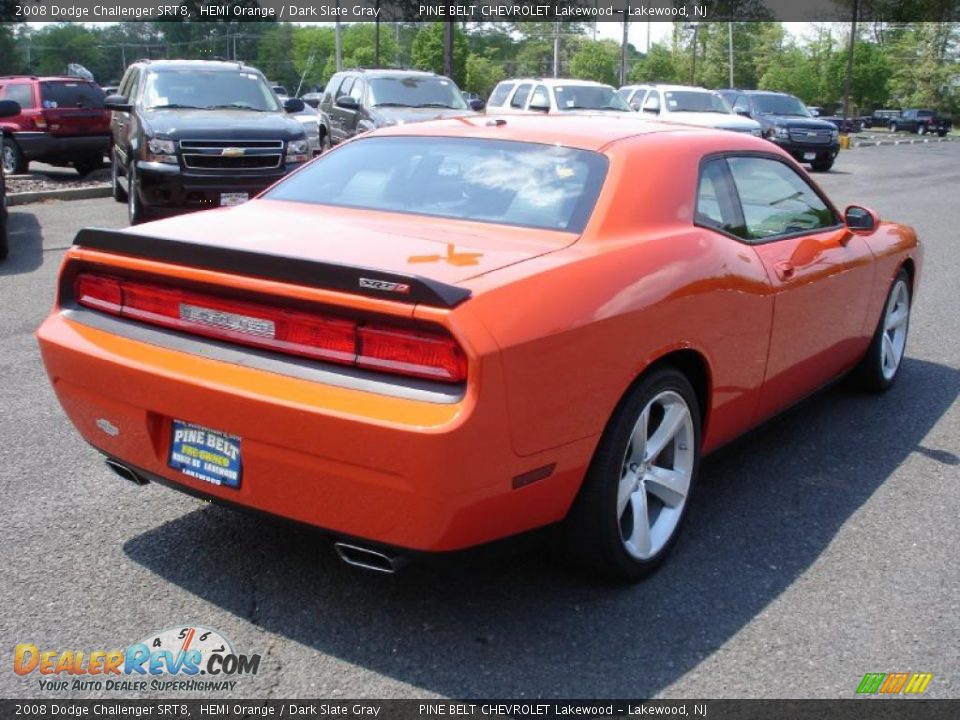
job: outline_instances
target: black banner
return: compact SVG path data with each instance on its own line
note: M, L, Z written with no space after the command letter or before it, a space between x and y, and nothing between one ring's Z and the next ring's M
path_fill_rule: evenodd
M537 21L620 22L716 21L843 21L851 18L853 0L694 0L686 2L675 0L271 0L62 0L18 0L0 3L0 20L7 22L45 21L49 22L172 21L217 22L232 21L324 22L421 21L474 21L533 22ZM960 0L872 0L858 3L858 18L863 22L960 21Z
M211 698L207 700L172 701L166 700L0 700L0 718L60 719L65 718L216 718L229 720L236 718L370 718L395 720L419 720L423 718L510 718L516 720L539 720L674 717L731 720L953 720L960 716L960 700L884 699L813 700L489 700L225 700Z

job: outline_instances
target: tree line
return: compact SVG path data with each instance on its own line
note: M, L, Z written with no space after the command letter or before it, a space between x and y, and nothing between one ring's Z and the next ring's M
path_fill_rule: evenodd
M519 76L553 76L555 63L560 75L619 85L622 71L626 81L692 84L713 88L729 87L731 45L733 86L788 91L808 103L833 109L843 100L851 25L842 23L814 24L806 38L792 38L781 23L770 21L731 22L672 23L669 38L641 50L630 44L623 55L620 42L599 39L594 24L545 22L456 24L453 39L453 78L461 88L485 98L500 79ZM255 66L292 92L321 89L336 70L336 30L331 26L265 22L135 22L108 24L63 23L37 28L24 23L0 25L0 74L63 74L68 63L78 63L90 70L101 85L116 84L126 66L140 58L237 59ZM858 25L851 82L851 103L855 111L863 114L880 107L929 107L951 114L960 108L960 26L946 22L875 22ZM343 25L341 35L342 67L407 67L442 72L444 65L444 28L442 23L379 22Z

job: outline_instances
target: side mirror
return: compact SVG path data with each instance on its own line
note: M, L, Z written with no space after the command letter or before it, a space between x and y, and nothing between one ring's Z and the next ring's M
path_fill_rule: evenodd
M283 101L283 107L286 113L298 113L303 111L305 107L305 103L300 98L289 98Z
M0 117L11 117L20 114L21 110L20 106L16 101L8 100L2 100L0 103Z
M846 208L844 212L844 222L850 231L868 233L874 231L880 223L879 215L873 210L859 206L851 205Z
M106 109L120 112L128 112L132 111L133 107L126 96L118 94L107 96L104 101L104 106Z
M351 110L355 110L359 109L359 102L355 98L345 95L336 99L335 104L339 108Z
M641 112L652 114L659 114L660 111L658 107L648 106L644 106Z
M470 109L476 112L480 112L484 110L486 105L485 101L478 99L474 99L469 101L468 105Z
M549 113L550 108L549 105L539 105L541 104L534 105L532 104L528 106L528 110L538 112Z
M640 103L636 101L630 103L630 107L635 111L640 111L641 109Z

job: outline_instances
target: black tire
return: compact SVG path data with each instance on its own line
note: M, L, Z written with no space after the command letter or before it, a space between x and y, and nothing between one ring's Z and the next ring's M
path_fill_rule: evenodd
M2 146L2 165L4 173L8 175L23 174L27 172L30 163L25 159L16 142L13 138L4 136Z
M887 295L872 339L864 356L852 373L851 378L857 386L866 391L879 393L887 390L893 385L900 373L908 334L910 313L912 309L912 289L909 274L902 268L893 281ZM906 303L906 316L903 328L903 345L899 351L900 355L891 374L889 364L885 367L884 359L885 349L885 338L890 332L887 326L892 300L901 287L905 293Z
M117 202L124 203L128 201L128 197L126 189L122 187L119 181L119 164L115 150L111 155L111 186L112 196Z
M128 191L127 195L128 219L130 225L136 225L144 222L146 218L139 195L138 183L135 170L135 166L131 163L127 168L126 175L128 179Z
M100 155L92 155L73 162L73 166L81 177L83 177L104 167L103 157Z
M947 133L947 130L943 129L937 131L938 138L939 137L945 137Z
M834 158L830 158L825 160L816 160L811 163L811 167L813 171L820 172L825 172L829 171L832 167L834 163Z
M323 154L329 151L332 146L330 137L328 133L321 127L320 134L320 145L319 154Z
M674 368L666 366L652 371L631 389L619 405L604 432L574 504L560 529L559 548L567 561L608 579L620 581L636 581L654 571L665 559L675 544L695 486L700 456L700 411L696 396L687 377ZM676 443L642 464L647 470L669 464L676 468L682 461L689 475L689 482L677 508L649 498L645 485L638 484L624 496L618 497L630 472L635 479L646 471L629 462L634 452L634 434L640 426L638 422L645 408L649 408L650 428L660 428L659 422L668 418L667 406L663 406L658 420L654 417L658 398L669 397L676 407L684 406L689 420L670 442ZM657 542L649 542L647 558L640 558L631 550L625 532L633 538L634 499L642 492L644 499L641 505L653 530L662 519L667 523ZM652 539L656 534L651 530L646 538ZM625 502L623 511L618 512L620 502ZM647 435L652 440L656 433Z

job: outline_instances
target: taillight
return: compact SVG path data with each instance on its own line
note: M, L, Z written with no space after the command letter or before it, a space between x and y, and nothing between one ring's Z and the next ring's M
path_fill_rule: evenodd
M456 383L466 380L467 364L463 351L453 338L443 333L378 325L253 302L239 301L167 286L81 272L74 281L75 300L81 305L116 315L194 334L289 354L384 372Z
M42 111L33 116L33 122L36 128L42 130L46 130L48 126L45 115Z

